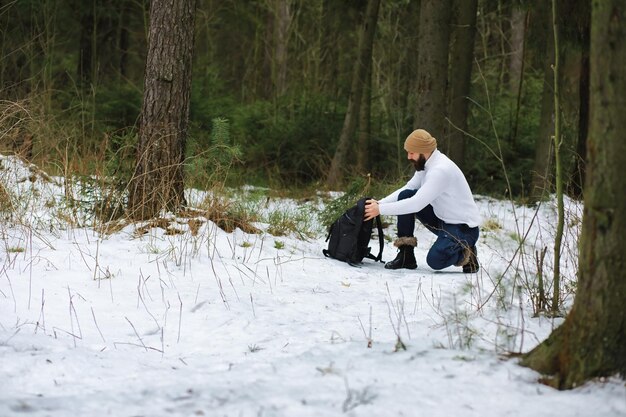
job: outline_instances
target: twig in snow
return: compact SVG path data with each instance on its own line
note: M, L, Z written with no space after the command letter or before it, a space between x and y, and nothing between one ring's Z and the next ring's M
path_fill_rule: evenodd
M93 307L91 307L92 316L97 329L104 343L105 342L106 344L106 341L97 323L94 310L93 311Z
M372 308L370 304L369 317L369 333L366 332L363 324L359 316L358 319L362 330L367 341L367 348L371 348L373 343L372 336Z
M404 311L404 304L402 300L398 300L399 305L396 311L396 307L391 300L391 296L389 288L388 283L385 283L389 297L389 300L386 301L388 308L388 313L391 324L395 334L396 334L397 338L395 349L396 352L400 350L406 350L406 345L402 342L400 334L400 330L402 325L402 321L404 316L403 309ZM397 327L393 320L392 313L392 308L397 320Z
M78 338L82 340L82 330L81 330L76 311L73 304L71 292L70 288L68 285L69 308L70 318L71 330L72 330L71 334L74 334L74 330L72 314L73 311L73 315L76 320L80 337ZM74 337L74 345L76 348L76 340Z
M31 297L32 287L32 262L30 262L29 265L29 294L28 309L30 310ZM31 259L33 254L32 249L32 228L29 228L29 243Z
M180 296L180 293L177 293L180 304L179 313L179 322L178 331L177 344L180 340L180 338L182 319L182 309L183 305L182 300Z
M135 333L135 334L139 340L146 351L148 350L148 348L144 343L142 339L138 333L135 327L129 319L125 316L125 318L131 326Z
M255 308L254 307L254 303L252 295L252 293L250 293L250 298L253 314L254 318L256 318Z
M37 324L37 325L35 329L35 333L37 332L37 328L40 327L42 328L45 334L45 318L44 307L45 301L44 294L44 290L42 287L41 302L41 307L40 314L39 318L41 319L42 325L40 326L40 321L38 319Z
M114 345L117 349L117 345L128 345L132 346L143 347L146 351L151 350L153 350L157 352L162 353L162 351L156 348L150 347L145 346L143 343L141 345L139 344L127 342L114 342Z
M6 346L11 339L18 334L21 330L21 328L17 328L17 330L7 339L0 343L1 346Z

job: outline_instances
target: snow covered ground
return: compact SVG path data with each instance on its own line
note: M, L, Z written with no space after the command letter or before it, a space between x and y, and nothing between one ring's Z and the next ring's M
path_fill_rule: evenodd
M504 354L529 351L562 321L534 315L530 295L536 271L535 251L548 246L544 267L548 279L551 273L555 210L548 202L538 210L478 196L484 222L479 247L480 273L466 276L457 267L436 273L425 264L426 253L435 236L418 227L418 270L390 271L369 260L357 268L323 257L324 233L315 238L224 232L211 222L204 222L194 235L184 219L170 224L183 234L168 234L163 228L153 228L141 236L134 225L112 235L100 235L79 221L80 213L64 206L62 180L44 181L41 174L8 157L0 157L0 183L12 194L13 216L0 208L0 416L443 416L626 416L626 386L617 378L589 383L575 390L561 392L537 383L539 375ZM576 266L576 239L582 208L570 200L563 260L565 305L571 304ZM315 210L323 204L315 195L308 203L285 199L270 199L262 210ZM393 259L396 249L387 241L384 260ZM522 237L526 240L521 253L517 250ZM66 227L73 214L76 227ZM394 225L385 231L393 237Z

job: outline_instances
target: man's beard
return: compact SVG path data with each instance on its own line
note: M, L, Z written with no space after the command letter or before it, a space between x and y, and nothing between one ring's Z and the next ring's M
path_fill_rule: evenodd
M416 171L423 171L425 168L426 159L424 155L422 154L420 154L417 160L411 160L412 163L415 168Z

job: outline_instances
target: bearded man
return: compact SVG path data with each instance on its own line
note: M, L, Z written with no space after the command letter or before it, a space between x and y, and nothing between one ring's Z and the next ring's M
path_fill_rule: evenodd
M367 200L364 219L369 220L378 215L397 215L397 237L394 244L399 250L395 259L385 264L385 269L416 269L417 265L414 252L417 242L414 233L416 217L428 230L438 236L427 255L426 262L435 271L454 265L463 268L464 273L476 273L479 269L476 247L479 235L480 214L465 176L457 165L438 149L436 139L424 129L417 129L406 137L404 145L408 158L415 167L415 173L406 185L380 200Z

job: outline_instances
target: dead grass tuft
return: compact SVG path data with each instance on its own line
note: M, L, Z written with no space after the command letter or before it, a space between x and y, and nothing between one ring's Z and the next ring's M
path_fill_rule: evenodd
M187 223L189 227L190 232L193 236L197 236L200 228L205 222L201 220L197 219L189 219Z
M4 184L0 181L0 212L5 213L12 213L14 210L13 200L11 195Z
M237 204L227 203L218 199L211 198L204 201L203 206L205 217L210 220L227 233L231 233L237 228L241 229L243 232L251 234L258 234L262 232L256 227L252 223L259 220Z

